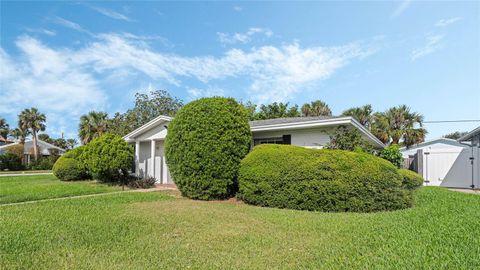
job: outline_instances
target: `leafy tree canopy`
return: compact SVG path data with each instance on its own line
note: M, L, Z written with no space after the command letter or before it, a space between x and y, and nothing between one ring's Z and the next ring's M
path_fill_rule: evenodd
M128 110L124 113L117 112L109 121L109 132L122 136L125 135L160 115L174 116L179 109L183 106L183 101L171 95L166 91L162 90L156 90L149 93L150 94L140 93L135 94L135 104L134 108Z
M450 133L443 136L445 138L447 138L457 140L461 137L467 134L469 132L465 132L455 131L457 132Z

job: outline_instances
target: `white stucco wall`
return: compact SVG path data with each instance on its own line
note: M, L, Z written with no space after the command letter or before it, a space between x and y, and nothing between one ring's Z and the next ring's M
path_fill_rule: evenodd
M294 130L272 131L261 131L253 132L253 139L255 139L281 137L284 135L291 135L291 144L293 145L306 147L317 148L321 148L330 142L329 132L331 134L331 130L324 128L317 128L315 129L300 129Z

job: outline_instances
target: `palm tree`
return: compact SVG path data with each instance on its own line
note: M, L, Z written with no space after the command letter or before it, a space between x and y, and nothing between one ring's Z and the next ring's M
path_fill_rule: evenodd
M369 104L359 107L354 107L344 111L341 116L350 116L356 119L357 121L368 129L371 130L371 125L373 121L374 117L372 107L370 104Z
M74 148L75 146L76 144L77 146L77 140L72 138L71 139L67 139L66 141L67 145L67 149L70 150Z
M4 139L8 139L7 138L9 131L9 126L5 119L0 117L0 137L1 135Z
M20 123L19 125L20 126L16 128L11 130L9 134L15 138L15 139L19 140L19 143L23 145L25 142L26 137L30 134L29 130L21 127Z
M406 147L410 146L424 141L427 132L423 127L423 116L415 112L411 112L409 107L405 105L401 105L397 107L393 107L382 113L376 113L374 116L375 120L372 126L372 131L383 143L399 144L401 140Z
M107 131L108 125L108 117L107 113L103 112L98 112L92 111L87 114L80 117L79 132L79 136L82 144L86 144L95 138L100 136Z
M301 109L303 116L307 117L310 116L329 116L333 115L328 105L324 102L320 100L315 100L317 101L313 101L310 103L305 103L302 107Z
M46 125L45 127L46 118L45 114L39 112L37 108L33 107L29 109L26 109L20 113L19 118L19 126L31 132L32 136L34 152L34 159L37 161L38 157L37 132L41 131L45 131Z

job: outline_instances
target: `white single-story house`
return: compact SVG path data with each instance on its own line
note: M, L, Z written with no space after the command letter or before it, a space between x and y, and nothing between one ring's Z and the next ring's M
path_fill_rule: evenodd
M47 157L51 155L55 152L55 154L60 155L61 155L66 152L66 150L46 142L41 140L37 140L37 145L39 148L39 157ZM33 141L31 140L26 140L24 146L24 159L27 164L32 160L33 160L34 154ZM20 145L19 141L14 143L8 144L0 146L0 154L1 154L5 153L8 149L10 147L14 145Z
M250 124L253 137L253 145L266 143L283 144L288 144L312 148L321 148L330 142L330 136L338 126L345 125L357 129L364 138L378 148L383 148L385 145L362 125L352 117L296 117L294 118L282 118L265 120L251 121ZM124 139L128 142L135 145L135 174L140 177L150 176L156 178L158 183L166 184L173 183L169 173L165 158L164 149L164 141L166 137L169 123L173 118L166 116L159 116L146 124L126 135Z

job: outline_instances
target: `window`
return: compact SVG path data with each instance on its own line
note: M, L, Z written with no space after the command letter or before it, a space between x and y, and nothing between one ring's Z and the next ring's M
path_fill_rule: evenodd
M260 138L254 139L254 146L262 144L291 144L291 135L284 135L281 137L276 137L264 138Z

